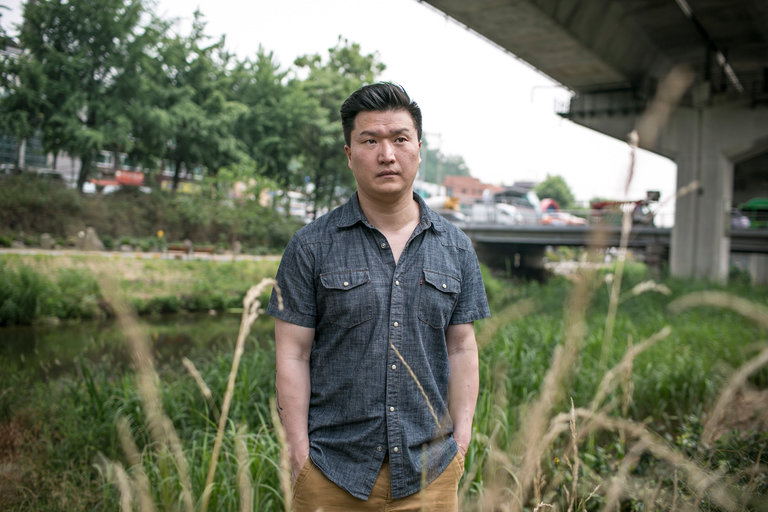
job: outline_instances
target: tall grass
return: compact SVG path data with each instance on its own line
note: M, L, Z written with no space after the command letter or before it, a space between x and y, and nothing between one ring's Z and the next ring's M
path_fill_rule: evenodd
M758 427L735 434L707 427L720 395L733 397L750 388L766 388L768 377L762 362L767 329L725 305L694 305L689 298L708 290L735 295L753 305L759 319L767 301L765 290L738 284L727 286L667 279L668 295L649 285L645 266L626 263L613 340L602 367L605 315L609 305L612 268L574 278L555 277L548 283L506 283L485 272L495 317L478 325L481 371L481 390L462 488L465 510L515 509L515 501L532 510L542 502L559 510L596 510L616 502L625 510L664 508L682 510L699 502L720 504L731 510L746 510L767 496L765 448L768 438ZM201 510L203 493L210 489L208 510L238 510L253 497L253 510L285 510L286 492L281 483L281 450L279 432L270 412L274 370L272 342L247 335L231 396L228 420L219 428L221 413L233 366L234 354L215 354L192 361L199 378L182 365L166 367L145 381L158 387L156 398L173 428L188 469L188 484L183 484L178 462L165 440L156 440L135 376L114 374L109 369L83 359L75 376L59 378L48 386L32 385L26 395L19 388L1 398L6 425L12 417L37 431L33 445L44 449L23 474L41 490L3 510L66 509L115 510L130 501L136 510L148 510L142 503L153 503L156 510L185 509L181 496L186 485L194 510ZM553 386L552 363L569 335L579 342L567 375L559 377L562 391L547 398L548 415L531 437L523 437L543 388ZM586 287L591 290L576 335L569 325L574 323L562 298ZM218 435L221 447L212 485L206 484ZM522 473L525 461L533 467L528 483ZM537 452L526 454L526 441L538 445ZM716 496L735 496L742 501L726 502ZM707 440L704 430L716 432L719 437ZM139 321L135 335L147 335ZM201 391L200 380L209 388L210 397ZM33 409L23 407L24 402L39 404ZM47 476L36 481L33 471ZM519 489L529 486L525 499Z
M768 391L768 317L766 288L674 280L658 283L650 280L646 268L627 260L626 242L631 225L626 214L619 263L605 271L585 270L569 278L554 278L547 284L506 284L483 272L495 317L479 324L481 388L460 496L465 511L548 510L712 510L747 511L768 509ZM128 376L116 378L83 364L80 378L69 382L73 408L54 409L70 416L59 420L63 430L42 434L59 442L53 451L62 472L62 453L87 464L95 460L105 486L85 477L92 494L88 503L95 510L290 510L288 476L280 427L270 409L274 367L272 350L259 350L247 339L251 321L260 311L256 292L247 297L236 352L199 365L191 361L171 379L161 379L149 354L147 336L122 297L120 285L106 286L134 355L135 381ZM650 110L659 118L667 115L686 78L682 75ZM658 120L642 119L637 136L645 145L658 134Z

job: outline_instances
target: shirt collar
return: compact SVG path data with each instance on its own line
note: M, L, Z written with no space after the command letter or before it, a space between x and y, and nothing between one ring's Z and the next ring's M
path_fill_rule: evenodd
M371 226L363 213L359 203L358 193L356 192L351 196L350 200L341 207L341 214L337 225L340 228L350 227L359 222L361 222L370 228ZM440 220L439 214L431 210L420 195L414 192L413 197L419 205L420 213L420 218L419 227L423 230L431 227L434 230L440 232L444 230Z

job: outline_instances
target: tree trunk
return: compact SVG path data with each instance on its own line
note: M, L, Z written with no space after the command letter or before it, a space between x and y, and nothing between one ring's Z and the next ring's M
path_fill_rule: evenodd
M175 161L175 166L173 179L172 186L172 190L174 195L178 189L178 187L180 180L180 175L182 163L181 161Z
M88 178L90 174L92 162L92 156L89 154L80 156L81 162L80 172L79 173L77 183L77 190L82 192L84 185Z

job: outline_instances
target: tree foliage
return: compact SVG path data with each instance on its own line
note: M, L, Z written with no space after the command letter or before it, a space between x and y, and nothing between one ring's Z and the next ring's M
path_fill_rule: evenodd
M379 60L377 54L362 54L359 45L339 37L336 46L329 49L327 61L318 54L301 56L295 62L295 66L306 73L307 78L297 84L305 96L305 100L310 106L310 114L300 132L303 146L299 170L313 186L313 215L323 208L330 208L340 199L350 194L354 187L354 178L348 169L344 149L344 141L340 126L339 108L350 92L365 84L372 83L386 67Z
M446 155L441 152L439 148L432 148L426 136L424 136L422 142L422 149L421 178L430 183L442 184L446 176L470 176L470 171L462 156L457 155Z
M127 113L129 106L122 92L126 86L125 82L133 73L130 65L152 40L147 37L148 24L141 22L146 9L140 0L72 0L65 2L50 0L26 2L20 36L21 46L28 56L18 62L24 67L17 76L19 87L14 91L18 97L25 89L40 98L38 114L45 149L55 154L62 150L80 158L81 166L78 182L80 189L88 177L97 151L109 147L128 149L131 145L131 123Z
M535 191L540 198L554 198L562 209L568 209L574 207L575 199L569 187L565 181L561 176L553 176L547 175L547 178L535 187Z
M168 168L173 171L173 187L199 169L213 179L221 168L226 170L222 179L273 184L285 191L296 190L310 193L314 212L327 210L345 199L354 189L354 179L347 167L338 107L353 90L376 80L385 67L376 53L364 54L359 45L341 37L327 53L300 56L289 69L281 69L272 53L260 48L255 55L241 60L225 50L225 39L208 36L204 16L196 11L191 28L185 33L176 29L175 22L157 18L148 0L38 0L26 3L18 36L19 51L0 58L0 133L23 140L39 133L45 151L55 156L62 152L81 160L78 188L91 178L99 151L115 152L116 169L122 154L147 174ZM463 159L428 149L423 153L427 175L439 183L446 174L469 174ZM0 39L6 35L0 26Z

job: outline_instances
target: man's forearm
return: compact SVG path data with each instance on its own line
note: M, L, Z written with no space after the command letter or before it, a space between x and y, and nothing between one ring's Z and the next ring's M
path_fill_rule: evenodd
M286 359L277 362L276 383L276 407L285 432L287 442L290 452L290 457L294 474L309 454L308 427L308 413L310 386L309 381L309 367L307 361Z
M298 326L276 319L275 324L276 356L276 405L280 419L284 429L289 450L293 479L296 477L309 452L308 427L308 415L310 392L310 379L309 362L314 330Z
M472 424L479 390L479 377L478 354L474 334L473 326L470 324L468 329L463 327L452 336L448 335L448 352L450 369L449 386L449 410L454 428L454 439L459 444L462 454L466 453L471 437Z

